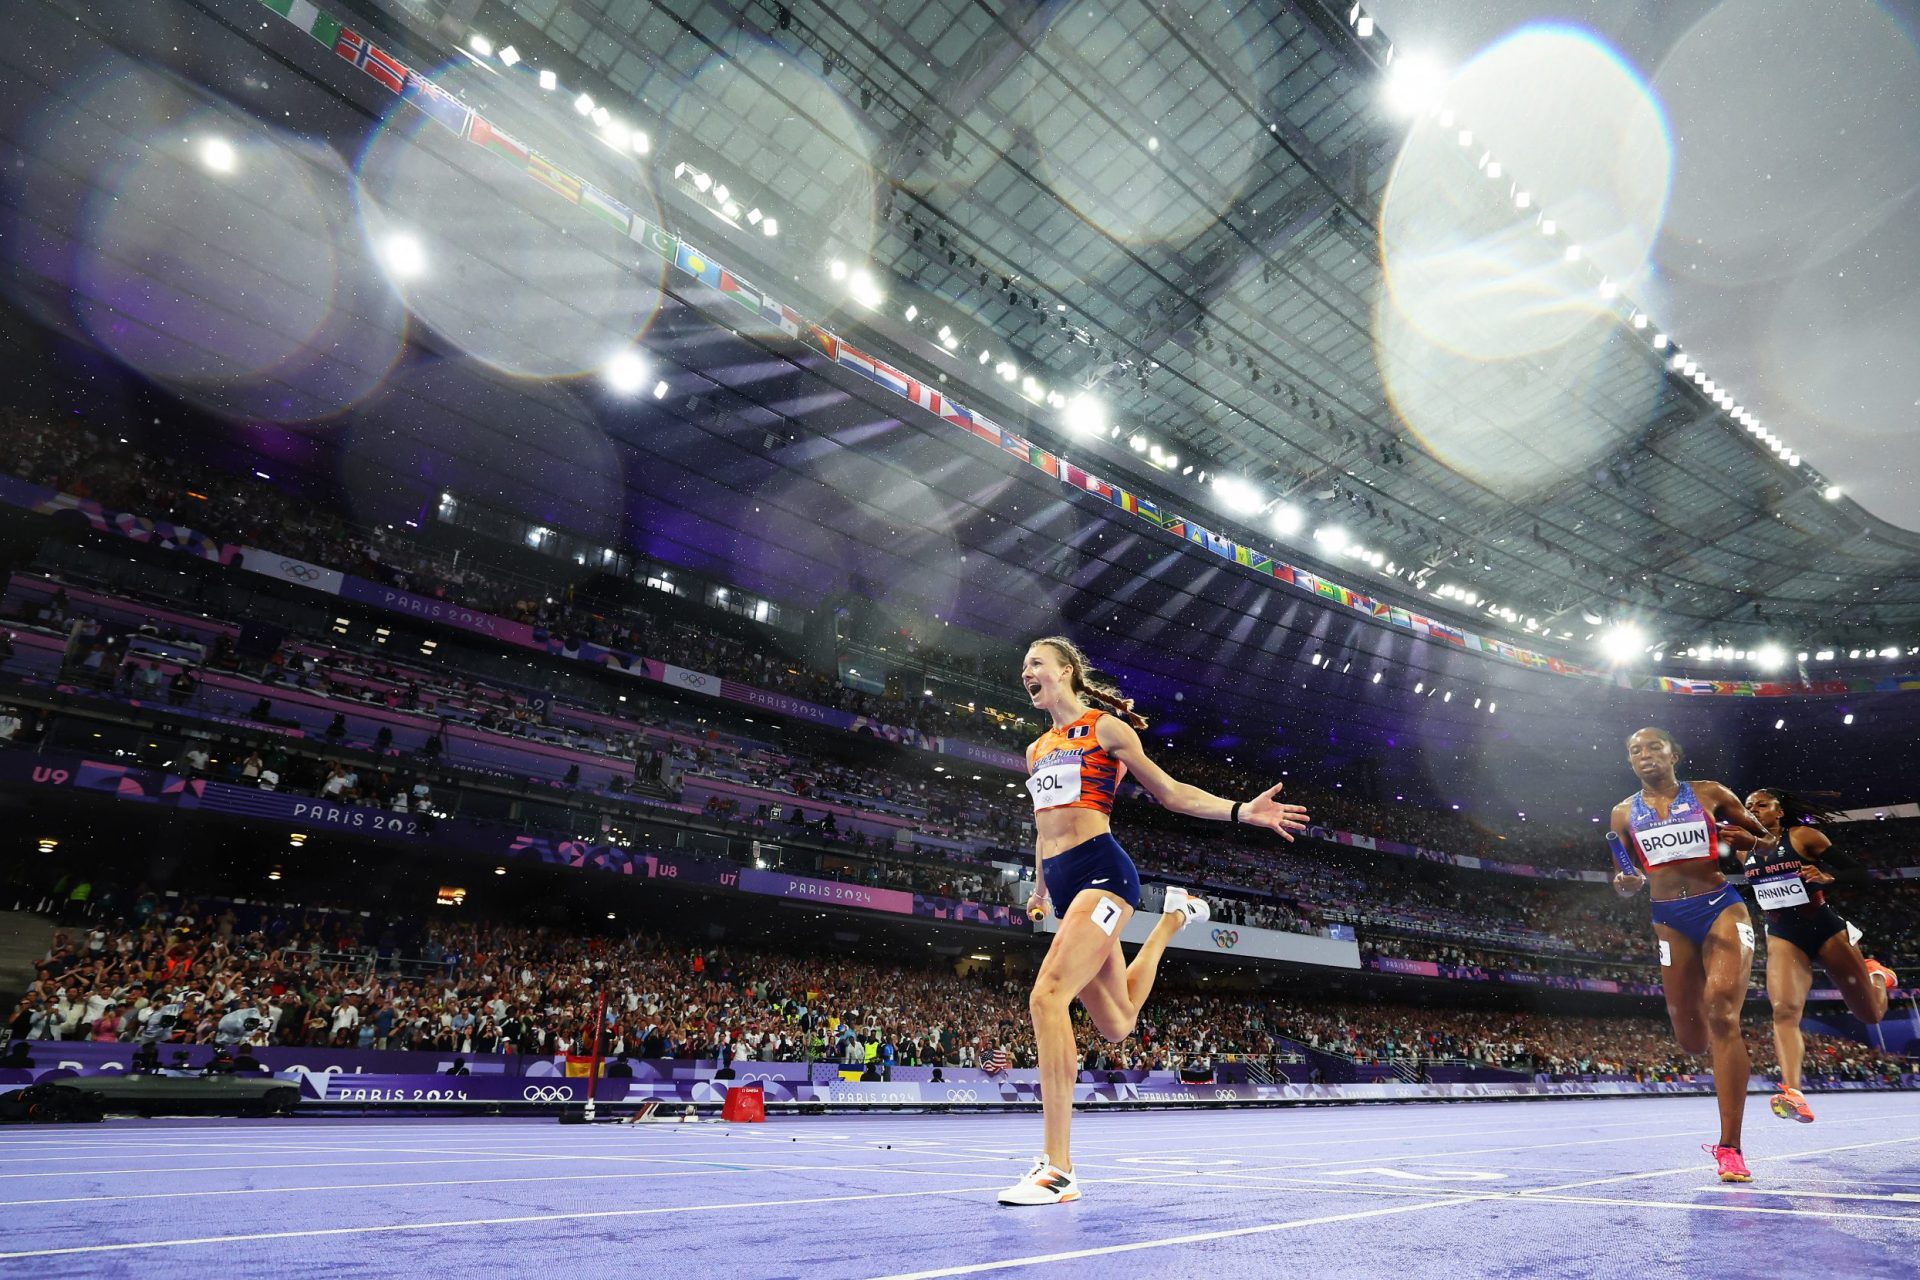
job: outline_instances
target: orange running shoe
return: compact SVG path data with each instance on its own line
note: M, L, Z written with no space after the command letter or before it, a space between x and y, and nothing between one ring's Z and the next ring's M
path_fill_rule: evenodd
M1802 1123L1811 1123L1816 1119L1799 1089L1782 1087L1770 1100L1771 1109L1776 1116L1783 1119L1792 1119Z
M1702 1150L1711 1154L1715 1159L1719 1178L1722 1182L1735 1183L1747 1183L1754 1180L1745 1163L1742 1153L1738 1148L1702 1143Z
M1879 984L1886 990L1891 991L1899 986L1898 974L1876 961L1868 958L1865 962L1870 981L1878 980Z

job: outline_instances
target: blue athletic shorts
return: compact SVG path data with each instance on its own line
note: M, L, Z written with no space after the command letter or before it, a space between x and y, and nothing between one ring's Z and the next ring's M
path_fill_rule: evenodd
M1135 910L1141 903L1141 886L1137 869L1125 850L1111 834L1099 835L1069 849L1042 860L1041 868L1056 919L1062 917L1082 889L1095 888L1118 897Z
M1731 884L1723 884L1712 890L1677 899L1652 901L1652 919L1654 923L1673 929L1690 939L1696 947L1702 947L1714 923L1724 911L1744 903L1743 898Z

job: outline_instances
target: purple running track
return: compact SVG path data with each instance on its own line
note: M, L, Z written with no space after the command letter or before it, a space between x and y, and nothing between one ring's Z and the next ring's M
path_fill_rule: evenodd
M473 1118L142 1121L0 1130L0 1276L259 1276L564 1274L568 1277L920 1277L1006 1274L1101 1277L1500 1277L1776 1275L1798 1268L1851 1277L1913 1277L1920 1252L1920 1107L1911 1093L1814 1095L1817 1124L1781 1123L1755 1098L1745 1145L1757 1181L1747 1187L1718 1184L1698 1142L1712 1135L1712 1099L1674 1098L1081 1115L1075 1122L1084 1199L1062 1207L999 1209L993 1194L1023 1172L1039 1137L1036 1115L885 1115L774 1119L763 1125L562 1126L550 1120Z

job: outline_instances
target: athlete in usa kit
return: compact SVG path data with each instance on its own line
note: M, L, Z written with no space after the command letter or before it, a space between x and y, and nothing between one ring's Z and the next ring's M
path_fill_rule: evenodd
M1192 816L1272 829L1288 840L1308 822L1304 807L1278 801L1279 784L1250 801L1230 801L1174 779L1145 755L1137 730L1146 724L1116 687L1094 679L1082 652L1067 639L1052 637L1034 642L1024 657L1021 679L1034 707L1048 714L1053 726L1028 748L1029 790L1035 806L1037 884L1028 909L1038 921L1050 905L1060 921L1029 996L1039 1063L1045 1151L1021 1180L998 1195L1001 1205L1051 1205L1079 1199L1083 1191L1074 1171L1068 1139L1079 1056L1069 1007L1077 995L1101 1035L1115 1044L1131 1034L1169 941L1186 922L1209 918L1208 904L1177 887L1167 888L1162 917L1129 965L1121 952L1120 933L1142 902L1138 871L1110 831L1110 816L1119 781L1130 772L1164 808Z
M1719 1142L1702 1147L1714 1157L1722 1182L1751 1182L1740 1146L1750 1059L1740 1031L1740 1014L1749 985L1755 937L1743 899L1720 870L1719 828L1722 822L1751 834L1758 849L1770 847L1776 840L1729 789L1717 782L1678 780L1679 747L1667 730L1645 727L1627 739L1629 763L1642 785L1639 792L1613 807L1611 831L1632 853L1637 870L1617 873L1612 884L1625 897L1649 884L1666 1005L1681 1049L1693 1055L1710 1050L1720 1121Z
M1836 849L1822 830L1806 823L1815 811L1783 788L1756 789L1746 800L1747 808L1779 839L1778 844L1747 854L1746 878L1764 915L1768 942L1766 980L1780 1070L1780 1090L1769 1100L1774 1115L1810 1124L1815 1118L1800 1089L1805 1047L1800 1025L1816 959L1825 969L1850 1010L1863 1024L1878 1024L1886 1015L1889 991L1899 983L1896 973L1863 956L1857 944L1859 935L1828 903L1824 890L1835 885L1851 886L1868 884L1865 866Z

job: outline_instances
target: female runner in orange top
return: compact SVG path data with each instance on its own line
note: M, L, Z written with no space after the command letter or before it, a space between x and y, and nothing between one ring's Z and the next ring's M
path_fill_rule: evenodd
M1110 832L1110 817L1118 783L1129 771L1164 808L1191 816L1270 828L1289 840L1308 823L1304 807L1279 802L1280 784L1248 801L1231 801L1174 779L1145 754L1137 730L1146 724L1115 686L1093 680L1084 654L1064 637L1037 640L1025 654L1021 679L1034 707L1049 714L1053 726L1028 748L1029 790L1035 805L1037 885L1028 908L1039 920L1050 902L1060 922L1029 997L1039 1061L1045 1152L1018 1183L999 1194L1002 1205L1058 1204L1081 1197L1068 1143L1078 1057L1070 1009L1078 995L1101 1035L1116 1044L1132 1032L1171 936L1190 919L1207 920L1208 905L1179 888L1168 888L1161 919L1130 965L1123 958L1119 934L1141 903L1139 872Z

